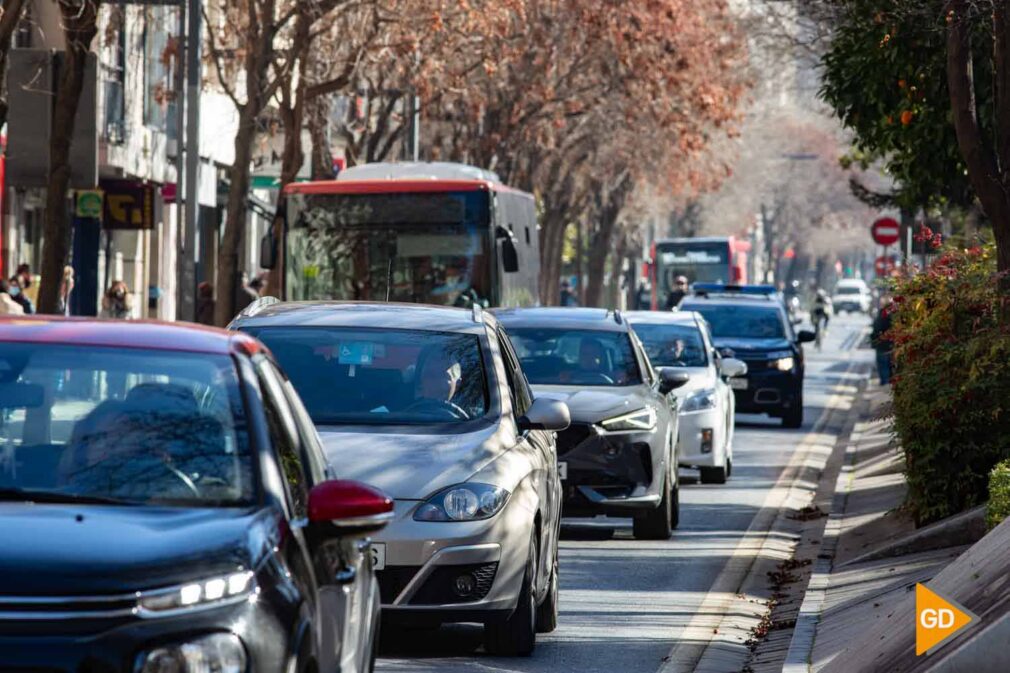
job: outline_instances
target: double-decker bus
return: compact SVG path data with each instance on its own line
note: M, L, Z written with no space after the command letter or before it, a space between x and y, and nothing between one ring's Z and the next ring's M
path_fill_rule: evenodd
M261 266L269 269L281 264L282 287L275 293L285 300L338 300L393 301L462 306L525 306L538 304L539 246L535 204L532 195L504 186L494 173L469 166L444 163L376 163L347 169L334 181L293 183L285 191L281 240L276 240L272 229L261 242Z
M676 278L683 275L691 284L698 282L742 285L747 283L747 254L750 250L750 243L732 236L724 237L704 237L663 239L655 241L652 246L651 259L648 269L652 288L651 304L653 311L665 307L667 297L674 287Z

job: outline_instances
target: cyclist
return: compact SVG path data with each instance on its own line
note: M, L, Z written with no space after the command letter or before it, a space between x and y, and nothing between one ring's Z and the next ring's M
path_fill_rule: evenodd
M830 317L829 305L830 301L826 293L823 289L818 289L815 296L814 305L811 314L811 319L816 333L815 344L820 351L823 335L827 330Z

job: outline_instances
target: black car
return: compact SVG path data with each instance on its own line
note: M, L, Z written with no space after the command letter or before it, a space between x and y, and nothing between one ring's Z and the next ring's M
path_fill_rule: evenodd
M497 311L498 316L512 340L527 377L538 397L552 397L567 403L571 416L571 426L558 434L558 452L563 483L565 516L604 515L634 517L634 535L646 539L667 539L679 522L678 433L677 399L672 390L688 382L688 374L674 369L654 370L639 339L621 314L593 308L534 308Z
M764 413L781 419L785 428L800 428L803 422L803 386L805 366L802 344L815 340L815 334L807 330L796 332L783 304L774 294L738 291L728 286L719 291L707 288L684 300L680 309L701 313L709 324L715 345L725 356L734 357L747 363L747 376L730 380L736 396L736 412L741 413Z
M373 665L379 615L379 591L372 570L366 535L381 528L391 517L393 502L379 491L355 482L329 480L319 440L297 396L264 347L250 337L209 329L142 323L38 319L0 322L0 540L0 671L139 673L370 671Z

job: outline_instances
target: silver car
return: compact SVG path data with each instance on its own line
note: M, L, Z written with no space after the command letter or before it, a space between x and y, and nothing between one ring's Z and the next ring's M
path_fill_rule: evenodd
M486 650L496 654L528 655L534 650L536 633L552 631L556 627L558 604L558 536L562 494L554 433L569 426L568 407L560 402L534 398L512 346L493 315L481 311L394 304L307 302L259 306L239 316L231 326L257 336L269 347L294 384L322 438L327 458L339 474L383 488L395 501L395 518L374 540L372 551L387 623L484 622Z

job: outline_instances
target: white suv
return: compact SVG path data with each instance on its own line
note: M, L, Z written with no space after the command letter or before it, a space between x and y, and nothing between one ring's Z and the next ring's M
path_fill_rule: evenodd
M869 313L872 302L872 297L866 282L860 279L844 279L837 282L832 298L834 313L849 312Z

